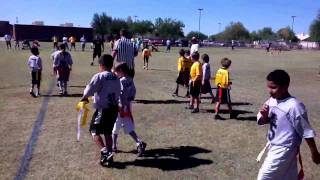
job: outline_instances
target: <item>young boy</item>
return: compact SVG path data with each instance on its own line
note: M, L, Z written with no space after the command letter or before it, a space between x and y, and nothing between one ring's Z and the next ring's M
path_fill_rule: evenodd
M72 58L70 53L66 51L66 47L65 44L61 44L60 47L60 52L55 55L54 58L53 64L54 72L57 72L57 79L59 86L59 94L62 95L67 95L67 83L69 80L70 72L72 69L72 65L73 63Z
M96 110L93 116L91 121L89 130L92 136L94 141L99 148L101 153L100 164L103 166L109 166L113 162L112 143L112 130L118 114L118 103L120 94L121 86L120 81L115 74L111 72L113 65L113 59L111 55L105 55L101 56L99 60L99 68L100 72L94 75L89 83L86 87L81 101L88 102L88 96L94 96L93 106ZM105 138L105 144L101 136L103 134Z
M34 47L32 47L31 50L32 55L30 56L28 61L28 65L31 71L32 83L31 82L30 94L34 97L40 96L40 83L41 79L42 65L42 61L38 54L40 54L38 48ZM37 90L36 95L33 91L34 89L34 85L37 85Z
M236 117L236 116L232 111L231 101L230 96L230 88L232 83L230 82L230 78L228 69L231 65L232 61L229 59L225 57L226 58L222 58L221 63L222 67L218 69L218 70L215 77L215 83L217 87L216 95L217 99L217 101L215 107L215 119L218 120L223 120L223 118L219 115L220 105L226 103L228 106L229 111L231 119Z
M135 131L134 122L132 114L132 101L134 100L136 93L136 89L132 78L128 76L128 73L129 69L126 62L122 62L115 67L115 72L119 79L120 78L121 85L121 89L119 105L119 110L118 117L114 125L112 133L113 145L113 151L117 153L117 141L119 130L123 127L125 133L130 135L136 143L137 147L138 155L138 157L142 156L145 150L147 144L140 139L137 135Z
M179 52L180 58L179 56L178 63L178 76L176 82L177 83L175 93L174 91L173 96L178 96L179 86L179 85L183 85L183 86L187 87L187 92L185 97L189 97L189 85L190 73L190 69L192 64L190 63L189 59L185 57L185 50L183 49L182 48Z
M152 56L151 51L149 49L148 45L146 45L142 52L142 56L144 61L144 65L143 69L147 69L148 71L149 57L151 57Z
M191 97L189 107L188 105L187 109L192 109L191 113L197 113L199 112L200 96L201 86L202 74L202 70L201 65L199 61L199 54L198 52L194 52L191 56L193 63L190 70L190 82L189 80L190 87L190 91ZM196 107L194 109L194 103L196 103Z
M276 179L287 180L298 179L297 156L300 153L299 148L303 138L305 139L311 152L311 156L314 163L319 164L320 162L320 155L317 149L314 139L315 133L308 120L307 112L304 104L289 94L288 90L290 81L289 75L283 70L274 70L266 77L268 89L271 97L267 100L261 108L257 116L257 121L258 125L270 124L267 137L268 141L267 145L268 149L268 153L260 170L258 176L257 180L268 179Z
M202 70L203 74L202 76L202 80L201 93L204 94L208 93L210 94L212 98L211 103L214 103L215 99L214 100L214 95L213 95L210 83L211 73L209 61L209 56L207 54L203 54L201 57L203 61Z

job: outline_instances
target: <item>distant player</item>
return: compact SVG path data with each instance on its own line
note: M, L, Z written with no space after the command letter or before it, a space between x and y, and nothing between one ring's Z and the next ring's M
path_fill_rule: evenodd
M297 155L299 155L301 159L299 148L303 139L305 139L311 152L311 157L314 163L319 164L320 162L320 155L314 140L315 132L312 128L308 120L307 111L304 104L289 94L288 90L290 82L290 76L283 70L274 70L266 76L267 84L267 88L271 96L264 104L259 111L257 118L257 122L259 125L270 124L267 137L268 141L267 146L268 153L260 170L258 176L257 180L292 180L303 179L303 171L300 171L298 178Z
M71 51L73 47L76 52L76 38L74 36L70 36L72 37L69 37L69 42L71 43L70 50Z
M230 115L230 118L236 118L236 114L234 112L233 114L231 103L230 93L231 83L228 69L231 65L232 61L229 59L225 57L226 58L222 58L221 62L221 66L223 66L217 70L215 77L215 84L217 87L216 95L217 101L215 107L215 114L214 118L217 120L223 120L223 118L219 115L220 107L221 104L225 104L225 102L228 106L229 111Z
M148 71L149 65L149 59L152 55L150 50L148 46L149 45L146 45L143 50L142 53L142 55L144 63L143 69L147 69Z
M134 100L136 93L136 89L132 78L127 75L129 71L127 64L124 62L122 62L115 67L115 71L116 75L120 78L121 85L121 89L119 105L119 109L118 117L115 123L113 130L112 138L113 140L113 151L117 153L117 140L120 129L123 128L125 133L130 135L135 142L137 147L138 155L139 157L142 156L145 150L147 144L141 140L138 136L135 131L134 121L132 113L132 101Z
M62 39L62 43L66 46L64 47L69 50L68 41L68 39L65 34Z
M53 36L52 39L53 45L53 49L56 50L58 49L58 37L57 36Z
M93 106L96 110L93 116L91 121L89 130L91 134L94 141L100 150L101 157L100 160L100 164L103 166L110 166L113 161L112 143L112 131L113 127L118 115L118 105L121 89L120 79L113 73L111 71L113 64L113 59L111 55L102 55L99 60L99 73L95 74L92 78L90 82L86 87L83 94L81 101L88 102L88 97L93 96L94 98L94 102ZM102 138L101 135L104 135L105 143Z
M59 94L62 95L67 95L67 83L69 80L70 72L72 69L72 67L73 61L70 53L66 51L66 49L65 44L61 44L60 47L61 52L57 54L54 58L53 65L53 67L57 73L57 79L59 86Z
M98 60L101 56L101 54L103 46L103 42L99 36L98 35L92 43L93 45L92 49L93 47L93 52L92 61L90 65L92 66L94 65L94 61L97 56L98 56Z
M199 111L200 97L202 74L202 70L201 65L199 61L199 54L198 52L194 52L191 56L193 63L190 70L190 79L189 83L190 87L190 94L191 96L189 106L188 105L187 109L192 109L191 113L198 113ZM195 102L196 106L194 108L194 104Z
M42 65L42 61L40 57L39 56L39 49L35 47L32 47L31 50L32 55L29 57L28 61L28 65L30 69L31 78L31 82L30 95L32 95L34 97L40 96L40 85L41 79ZM35 94L34 92L34 88L35 84L37 86L37 90Z
M9 34L5 34L4 39L6 41L6 45L7 49L11 49L11 40L12 36Z
M82 51L84 51L85 50L86 40L85 36L83 35L80 39Z

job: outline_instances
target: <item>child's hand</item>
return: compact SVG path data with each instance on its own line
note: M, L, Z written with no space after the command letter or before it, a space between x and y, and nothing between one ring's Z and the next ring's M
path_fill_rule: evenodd
M312 154L312 159L315 164L320 164L320 156L319 152L315 152L313 153Z
M265 120L268 119L269 111L269 106L265 104L260 108L259 112L261 113L261 114L264 120L265 118Z

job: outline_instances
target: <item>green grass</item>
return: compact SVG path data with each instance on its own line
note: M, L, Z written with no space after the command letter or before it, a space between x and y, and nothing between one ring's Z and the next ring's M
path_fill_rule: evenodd
M76 119L77 113L74 107L81 97L51 97L46 115L34 153L30 163L27 179L201 179L255 179L261 164L256 163L255 158L265 144L267 127L258 127L255 122L255 116L260 106L268 96L265 83L265 76L273 69L282 68L289 72L292 82L290 88L290 92L304 102L308 110L310 120L316 132L320 133L319 115L320 97L318 93L320 88L319 65L320 53L316 51L296 51L284 52L279 55L270 56L262 50L250 49L237 49L233 51L223 48L200 49L201 53L209 53L212 75L219 67L219 62L222 57L228 57L233 61L230 71L233 84L231 94L232 101L237 103L233 108L241 113L238 120L214 121L213 116L213 106L208 99L202 99L199 114L192 114L185 109L188 99L180 97L175 98L170 95L174 91L177 72L178 49L174 47L171 53L154 52L150 62L151 71L142 70L142 60L140 54L136 59L136 73L135 82L137 89L137 101L133 106L137 134L148 143L147 157L139 158L131 151L135 149L135 144L130 137L121 132L119 138L119 149L125 152L115 155L116 168L102 168L98 163L99 153L88 132L87 127L82 132L81 142L76 142ZM14 50L6 51L4 43L0 43L0 82L0 120L0 179L11 179L15 176L24 152L25 145L28 141L43 99L43 97L33 99L28 93L30 77L26 63L30 53L25 50L16 51ZM69 93L78 96L83 92L84 87L98 70L98 66L89 66L93 54L88 48L86 52L72 52L74 64L69 85ZM42 94L46 95L50 81L54 80L51 68L51 44L41 43L40 55L44 65L42 87ZM304 142L301 149L305 168L306 179L317 179L320 175L319 167L313 164L307 147ZM185 89L181 87L179 94L184 95ZM58 89L54 88L53 95L58 95ZM320 139L315 138L319 148ZM227 113L222 115L228 117Z

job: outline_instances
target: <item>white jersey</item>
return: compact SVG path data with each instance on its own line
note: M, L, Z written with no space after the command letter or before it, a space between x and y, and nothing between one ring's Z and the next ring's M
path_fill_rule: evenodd
M190 54L191 56L194 52L198 52L199 50L199 44L192 44L190 50Z
M270 127L267 134L268 142L272 145L288 147L296 147L300 145L303 138L311 138L315 137L315 132L311 127L308 120L307 112L303 103L299 101L294 97L291 96L282 100L278 100L271 97L264 103L269 106L269 114L268 116L270 120ZM262 119L262 115L258 112L257 119L258 124L263 124Z
M5 41L11 41L11 35L7 34L4 36Z
M56 50L58 51L54 51L50 56L50 57L52 60L53 62L56 57L61 51L62 50Z
M28 60L28 65L31 71L37 71L42 70L42 61L40 57L33 55L31 55Z
M119 105L123 107L126 106L128 107L130 104L130 102L134 100L136 93L136 89L132 78L128 77L122 77L121 79L120 77L121 87L121 91Z
M94 98L93 107L97 109L109 108L110 107L118 106L119 99L121 87L119 78L115 77L117 76L111 72L107 71L103 71L103 72L98 73L93 76L89 84L85 88L83 97L86 98L90 96L94 96Z
M202 75L203 79L204 80L210 80L211 76L210 64L208 63L204 63L202 66L203 77Z
M62 40L62 41L64 44L68 42L68 38L67 37L63 37Z
M86 43L86 39L83 37L81 37L80 40L81 44L85 44Z

